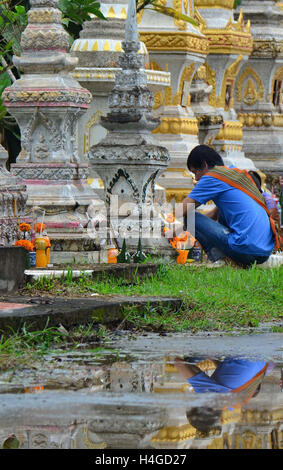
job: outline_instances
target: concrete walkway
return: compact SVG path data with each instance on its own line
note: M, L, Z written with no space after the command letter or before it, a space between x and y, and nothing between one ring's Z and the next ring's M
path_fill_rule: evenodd
M125 317L124 308L127 306L135 306L139 309L146 309L148 306L157 308L167 306L173 311L177 311L182 306L182 299L171 297L145 297L113 296L109 295L105 296L96 294L95 296L86 298L72 298L68 299L62 298L40 297L36 298L20 297L2 297L0 304L0 331L11 331L10 327L15 331L22 327L24 324L35 329L43 329L48 323L48 327L64 325L65 328L84 323L102 323L105 325L122 321Z

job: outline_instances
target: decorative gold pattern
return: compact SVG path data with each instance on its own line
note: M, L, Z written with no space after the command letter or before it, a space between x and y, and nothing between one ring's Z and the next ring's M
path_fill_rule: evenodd
M189 67L185 67L182 72L181 78L180 79L178 91L173 98L172 103L174 105L179 105L181 104L182 96L184 81L186 81L190 82L192 78L195 69L195 65L191 64ZM185 105L189 106L190 102L189 102ZM188 98L190 101L190 94Z
M273 77L271 88L272 92L274 89L275 80L283 81L283 66L281 66L275 73ZM270 94L270 101L272 101L272 94ZM282 99L282 95L281 96L281 101ZM280 92L282 93L282 91ZM282 101L281 102L282 104Z
M270 39L261 39L255 38L253 42L253 48L252 57L259 57L263 58L267 57L271 58L282 57L283 55L283 42L282 40L278 40L274 38Z
M283 115L281 114L254 113L239 113L238 118L243 125L243 126L250 127L272 127L270 126L279 127L283 127Z
M226 110L233 108L233 94L234 82L238 72L239 65L243 58L241 55L226 69L222 83L221 91L221 95L216 100L216 107L223 108ZM228 84L231 88L230 92L231 98L227 104L226 99L227 86Z
M5 102L11 106L15 103L18 104L19 102L28 103L32 106L32 103L49 103L53 102L62 103L68 103L73 102L77 103L88 104L92 101L92 97L91 93L84 89L71 89L37 90L28 90L18 91L14 89L10 88L6 88L3 93L3 98Z
M159 31L160 32L140 32L140 40L145 43L148 50L151 51L176 51L197 52L206 56L208 52L208 42L205 37L201 37L192 33L183 32L183 33Z
M181 203L188 195L190 191L188 188L166 188L166 199L168 204L173 198L177 203Z
M156 134L181 134L198 135L198 122L196 118L172 118L162 117L161 124L151 133Z
M249 106L251 106L257 102L258 100L258 95L256 86L254 82L251 78L249 78L246 83L245 89L244 91L243 102Z
M219 133L216 137L215 140L222 140L241 141L243 136L242 130L243 126L241 122L239 121L224 121L221 129Z
M23 50L48 50L58 48L65 50L69 50L69 37L67 32L56 27L52 28L50 24L50 28L42 30L34 29L28 26L22 35L21 40L21 46Z
M195 15L200 25L200 30L207 38L209 42L209 53L222 54L232 53L235 54L242 54L251 55L253 48L253 41L250 30L250 23L249 21L245 27L242 12L242 10L237 23L233 23L229 20L225 29L207 28L207 24L197 8L195 8Z
M29 10L28 13L28 19L29 23L46 23L44 24L51 23L61 23L62 15L60 11L55 9L46 8L46 9L41 8L40 10L38 9Z
M214 107L216 107L216 71L210 68L210 67L206 62L205 67L206 65L206 71L207 83L212 86L212 90L209 97L209 104Z
M230 30L221 30L205 29L203 32L208 39L209 43L209 53L221 54L225 54L229 53L250 55L252 51L253 45L253 41L250 33Z
M241 102L242 100L242 91L243 85L246 79L250 77L253 79L257 86L258 99L261 101L263 100L264 90L262 82L260 78L254 70L249 66L248 66L241 74L237 82L236 91L236 93L237 101Z
M159 91L155 93L154 98L154 102L153 109L157 109L161 107L164 101L164 99L163 95L161 91Z
M111 68L97 69L89 68L91 69L83 68L77 68L73 74L73 77L80 80L85 79L103 80L102 81L108 80L115 81L116 69ZM147 70L147 79L148 83L164 84L165 86L170 84L170 73L164 72L157 70Z
M194 438L195 437L197 432L195 428L191 425L190 424L186 424L179 427L177 426L169 426L165 427L158 432L152 439L152 442L179 442Z

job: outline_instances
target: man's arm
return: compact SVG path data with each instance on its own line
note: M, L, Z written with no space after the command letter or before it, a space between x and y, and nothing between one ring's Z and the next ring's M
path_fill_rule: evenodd
M202 205L193 199L189 197L187 197L182 201L183 207L183 216L187 215L188 211L189 210L193 210Z

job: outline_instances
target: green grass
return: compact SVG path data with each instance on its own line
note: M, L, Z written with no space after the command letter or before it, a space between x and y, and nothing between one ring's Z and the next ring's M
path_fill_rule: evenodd
M249 269L237 269L227 266L215 269L195 266L183 266L175 264L161 264L157 274L149 276L143 280L136 276L132 281L117 279L105 275L101 280L97 281L83 274L77 279L73 279L70 270L64 278L53 280L44 278L26 287L29 292L56 295L88 296L92 293L107 294L158 296L167 296L182 297L184 305L180 312L173 313L163 307L162 314L149 307L141 313L133 308L126 312L127 320L127 327L131 324L141 327L170 331L199 330L223 330L230 331L236 327L257 327L260 322L283 319L283 267L273 269L253 267Z
M32 364L33 361L43 358L47 353L65 350L72 351L77 349L82 344L107 343L109 332L103 325L97 325L91 324L81 325L68 331L63 326L55 327L49 327L46 325L44 329L35 331L25 325L17 331L10 330L10 332L0 333L0 371L8 369L17 366ZM104 347L100 346L92 350L94 354L100 354Z

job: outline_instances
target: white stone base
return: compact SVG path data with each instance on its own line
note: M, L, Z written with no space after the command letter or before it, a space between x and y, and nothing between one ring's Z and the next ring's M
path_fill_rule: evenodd
M65 264L69 263L73 265L77 263L100 263L101 253L102 255L103 251L92 251L88 252L68 251L70 252L64 251L51 251L50 257L50 261L52 265Z
M282 266L283 264L283 252L281 253L279 253L271 255L267 261L259 266L260 267L273 267Z

